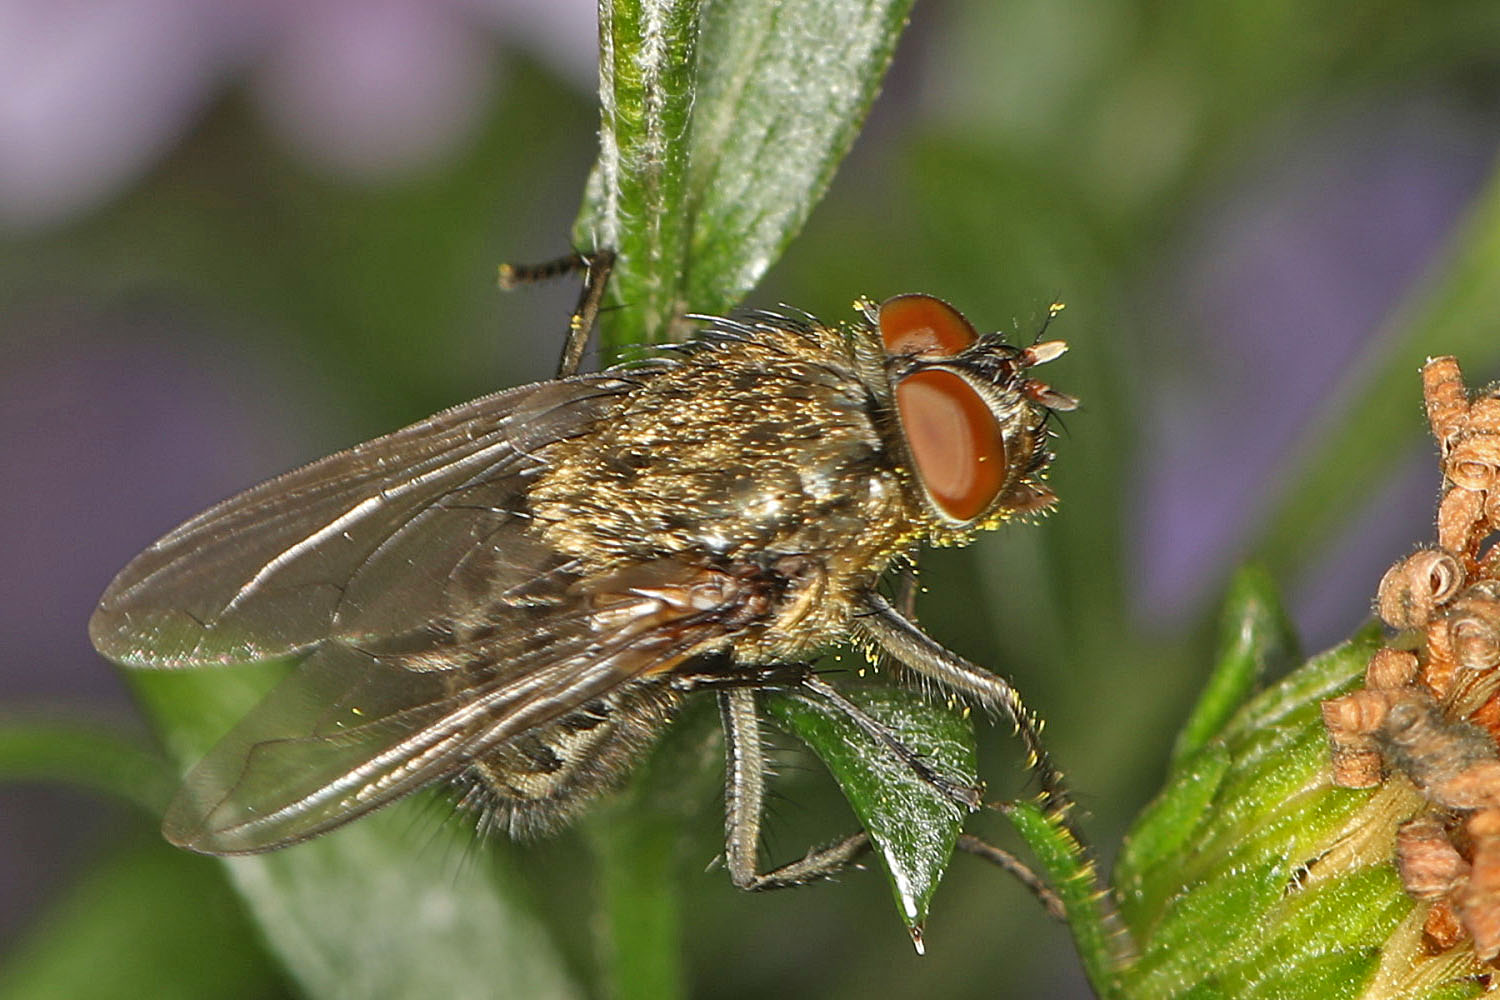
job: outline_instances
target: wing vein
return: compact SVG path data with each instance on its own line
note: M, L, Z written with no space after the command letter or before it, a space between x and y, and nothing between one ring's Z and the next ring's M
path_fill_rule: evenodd
M509 441L501 441L490 445L410 479L393 489L384 489L358 503L330 522L283 550L270 560L225 604L221 614L231 612L243 601L259 590L270 577L302 555L357 523L370 514L399 500L407 494L474 463L484 464L494 451L505 446Z

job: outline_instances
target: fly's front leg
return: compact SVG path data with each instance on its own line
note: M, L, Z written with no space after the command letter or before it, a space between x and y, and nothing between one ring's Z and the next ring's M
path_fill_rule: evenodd
M1040 722L1025 706L1016 690L1007 681L967 661L935 641L895 608L880 594L870 590L863 599L867 613L855 617L856 628L862 635L895 661L959 694L973 699L987 708L1001 710L1011 719L1027 750L1030 767L1038 776L1045 806L1064 816L1070 810L1071 801L1062 775L1053 764L1042 742Z
M503 290L511 290L521 285L549 280L580 271L585 271L583 287L576 307L570 318L568 331L556 378L565 378L577 373L590 337L595 327L605 291L616 257L614 250L600 249L587 254L577 252L537 265L500 265L498 283Z
M795 886L829 877L843 869L871 847L868 836L861 831L829 847L812 850L802 859L761 874L758 869L758 849L765 790L766 765L755 692L751 687L731 687L718 693L726 748L726 862L732 882L741 889L758 891Z
M1027 750L1031 767L1041 784L1042 802L1084 851L1084 838L1070 819L1071 801L1062 775L1052 763L1041 739L1041 724L1024 705L1015 689L1007 681L965 660L936 642L878 593L871 591L864 595L865 614L855 617L856 629L877 648L907 668L985 706L1003 711L1012 721ZM975 837L963 835L956 847L982 858L1011 873L1038 898L1053 916L1062 916L1062 901L1036 874L1014 856ZM1106 919L1116 922L1111 910Z

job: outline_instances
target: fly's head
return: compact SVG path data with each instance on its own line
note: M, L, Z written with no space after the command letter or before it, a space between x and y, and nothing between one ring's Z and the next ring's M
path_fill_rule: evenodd
M1049 414L1076 408L1078 402L1030 376L1030 369L1060 356L1067 348L1063 341L1039 341L1025 348L1005 343L999 334L980 335L962 314L942 300L923 294L906 294L875 303L864 299L856 304L869 322L855 336L866 380L886 414L882 433L900 462L907 485L909 514L934 544L963 544L977 531L991 528L1014 516L1043 511L1057 499L1042 479L1051 456L1046 447Z

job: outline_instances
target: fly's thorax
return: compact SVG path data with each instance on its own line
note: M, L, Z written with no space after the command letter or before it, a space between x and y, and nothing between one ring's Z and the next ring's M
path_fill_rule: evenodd
M632 564L669 562L731 579L752 614L739 615L724 642L741 662L797 658L845 637L856 599L916 537L900 475L879 431L868 391L844 331L765 316L753 326L724 326L670 364L645 371L636 387L587 434L551 445L528 499L535 528L548 545L579 560L585 576L613 576Z
M643 374L640 384L586 435L555 444L542 456L546 466L528 495L533 518L549 544L589 564L604 566L667 556L693 555L719 564L766 563L781 554L805 555L827 564L831 578L880 571L910 533L901 481L872 415L869 397L841 331L814 326L768 324L741 338L725 338L688 352L674 364Z

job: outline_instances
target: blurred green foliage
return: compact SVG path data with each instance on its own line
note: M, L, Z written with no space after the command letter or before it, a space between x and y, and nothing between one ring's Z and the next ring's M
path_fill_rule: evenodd
M1031 332L1059 294L1070 304L1054 329L1073 349L1050 377L1086 402L1057 444L1057 515L924 562L923 622L950 646L1012 677L1049 722L1049 740L1083 801L1093 842L1107 853L1156 786L1213 655L1208 623L1181 636L1149 632L1133 618L1128 503L1140 462L1142 401L1172 387L1179 332L1156 327L1161 262L1202 208L1252 164L1296 153L1277 145L1349 109L1423 92L1455 105L1492 109L1500 65L1500 11L1487 2L1181 3L955 0L918 6L873 121L807 227L749 299L841 318L854 295L924 289L951 299L982 324ZM519 57L474 144L442 169L389 186L362 186L320 175L280 154L237 100L228 99L129 194L83 221L0 249L0 309L17 313L59 296L107 309L146 298L199 317L226 343L248 344L299 375L287 398L317 398L340 423L307 428L299 458L375 434L461 399L545 374L561 335L560 299L492 294L494 264L560 253L596 148L596 103ZM632 832L611 805L577 831L543 844L486 846L507 887L504 905L548 932L541 959L561 982L599 993L611 981L666 983L663 989L721 996L1061 996L1083 988L1070 941L1019 887L961 858L933 901L925 960L912 955L879 877L851 875L836 885L751 898L735 893L721 872L702 872L722 841L707 718L678 736L688 778L666 820ZM1288 467L1253 547L1283 586L1307 574L1380 480L1423 436L1415 371L1426 354L1458 352L1472 373L1500 372L1500 213L1493 183L1428 279L1407 298ZM164 977L192 996L273 996L284 989L217 865L142 842L154 819L143 811L137 828L45 914L6 962L0 997L163 995ZM624 830L655 848L647 878L602 880L614 912L656 914L666 936L681 927L682 962L646 973L600 970L596 863ZM851 828L855 819L815 765L790 764L776 781L769 842L780 859ZM981 768L996 795L1020 794L1008 732L980 726ZM446 841L417 825L410 848L443 860ZM457 886L477 876L433 862ZM680 899L653 903L663 884ZM504 954L485 956L503 978Z

